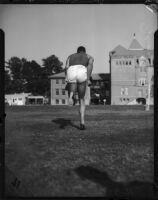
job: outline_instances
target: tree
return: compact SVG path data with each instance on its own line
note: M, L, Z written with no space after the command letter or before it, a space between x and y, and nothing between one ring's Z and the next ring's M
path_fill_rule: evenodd
M7 68L8 67L10 69L12 78L14 79L12 80L21 79L21 75L22 65L21 59L17 57L13 57L7 62L8 64Z
M35 63L37 62L33 60L30 62L28 61L24 63L22 73L23 81L24 79L24 84L26 85L25 90L25 92L30 92L35 95L43 95L44 92L42 80L42 70L41 66L37 63Z
M52 55L46 58L47 59L42 59L44 68L43 69L46 75L48 75L48 76L52 74L53 73L58 73L63 71L62 65L64 64L54 55Z
M11 84L12 86L11 82L12 82L11 78L9 74L9 71L5 69L5 86L4 91L5 89L5 94L10 94L11 92Z
M6 93L10 92L9 93L23 92L24 88L23 87L22 72L22 68L23 64L20 58L16 57L12 57L7 63L6 61L7 65L6 67L10 72L10 80L6 71L5 74L5 79L6 77L5 81L6 85L5 90Z
M42 74L43 85L45 89L45 93L44 91L45 96L50 97L50 83L49 76L53 74L59 73L64 71L62 67L63 63L54 55L52 55L44 59L42 59L43 63Z
M17 57L11 57L7 63L6 69L11 72L9 74L6 70L5 75L5 86L6 84L5 91L7 93L20 93L22 92L31 93L34 95L41 95L49 97L50 95L50 83L49 76L53 73L63 72L62 65L63 63L54 55L52 55L43 60L43 67L40 66L36 61L32 60L33 61L28 61L24 58L21 59Z

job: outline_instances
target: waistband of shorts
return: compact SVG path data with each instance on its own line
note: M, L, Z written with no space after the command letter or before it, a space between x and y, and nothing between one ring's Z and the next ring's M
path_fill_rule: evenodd
M86 66L79 64L77 65L72 65L68 67L71 68L69 67L74 67L81 66L87 68Z

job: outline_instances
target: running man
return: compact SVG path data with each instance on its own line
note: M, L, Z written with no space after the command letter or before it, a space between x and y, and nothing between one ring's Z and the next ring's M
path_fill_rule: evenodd
M80 107L79 105L80 124L80 130L85 130L85 96L87 84L90 85L90 79L93 68L93 64L94 60L93 57L92 57L87 54L86 55L86 51L85 47L81 46L77 48L77 53L75 53L69 56L67 59L65 68L66 80L68 83L68 92L69 104L72 105L73 103L73 96L77 90L78 94L79 100Z

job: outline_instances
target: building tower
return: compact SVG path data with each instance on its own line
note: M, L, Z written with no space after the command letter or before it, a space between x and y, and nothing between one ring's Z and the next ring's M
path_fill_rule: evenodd
M141 102L146 103L146 101L148 93L148 86L149 82L148 73L148 67L151 66L151 70L153 75L153 50L144 49L141 45L136 38L136 35L134 34L130 45L128 49L120 45L119 45L114 49L110 52L109 57L110 55L110 62L111 84L111 104L123 105L127 105L134 101L139 101L140 100Z

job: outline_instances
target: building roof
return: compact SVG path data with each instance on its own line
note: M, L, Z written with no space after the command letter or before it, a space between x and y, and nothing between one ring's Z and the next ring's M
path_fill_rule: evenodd
M124 47L120 45L119 45L111 51L111 55L123 55L127 54L127 49Z
M110 74L108 73L100 73L98 74L92 74L91 78L93 79L91 80L109 80L110 78Z
M40 99L45 97L43 96L36 96L30 95L32 96L28 96L28 99L33 99L31 98L36 99Z
M131 50L143 50L143 48L138 41L134 38L131 43L128 49Z
M120 45L119 45L110 52L110 54L112 57L115 56L140 56L138 57L142 56L146 56L147 57L152 55L153 54L153 50L143 49L143 48L137 40L136 41L135 35L135 33L132 40L132 41L128 49L127 49L124 47Z
M61 72L61 73L54 74L49 76L49 78L65 78L65 72Z
M5 94L5 97L25 97L31 95L31 93L16 93L12 94Z

